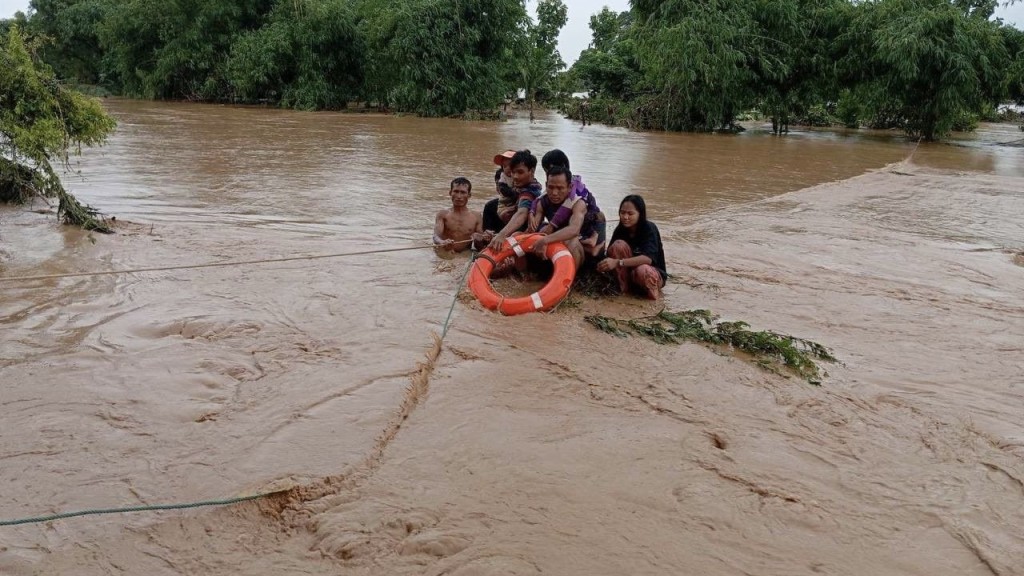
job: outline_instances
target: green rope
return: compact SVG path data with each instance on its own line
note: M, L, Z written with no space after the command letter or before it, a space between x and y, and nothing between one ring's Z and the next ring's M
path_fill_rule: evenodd
M116 508L92 509L43 516L9 520L0 520L0 526L10 526L40 523L75 517L93 515L101 515L149 511L185 509L212 506L224 506L263 498L281 492L281 491L262 493L249 496L175 504L147 505ZM468 264L461 277L455 291L447 316L445 320L441 337L443 341L449 329L454 308L466 278L477 257L478 253L473 251Z
M99 515L145 511L184 509L211 506L222 506L259 499L280 492L276 491L247 496L216 500L211 500L177 504L147 505L118 508L92 509L62 513L46 516L0 521L0 526L9 526L39 523L68 518L91 515Z
M470 270L474 264L477 258L479 253L474 250L471 255L469 262L460 279L456 287L450 307L442 329L441 339L443 340L448 332L449 326L455 305Z

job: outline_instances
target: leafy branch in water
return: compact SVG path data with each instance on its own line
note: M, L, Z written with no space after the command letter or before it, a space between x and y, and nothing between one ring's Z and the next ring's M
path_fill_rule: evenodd
M636 334L646 337L659 344L677 344L687 340L728 347L751 355L754 362L763 368L772 369L772 363L784 365L814 385L820 385L822 372L815 360L837 362L830 350L822 345L812 341L770 331L751 331L747 323L741 321L722 322L708 310L688 310L677 312L664 310L655 315L626 320L597 315L586 316L585 320L601 331L620 337Z
M39 45L26 42L17 27L12 27L0 44L0 202L25 203L35 198L58 199L58 216L63 222L99 232L111 232L109 225L94 209L79 202L64 188L53 164L68 170L70 154L80 154L81 146L101 145L115 127L115 122L103 110L98 101L83 96L61 85L50 68L34 56Z

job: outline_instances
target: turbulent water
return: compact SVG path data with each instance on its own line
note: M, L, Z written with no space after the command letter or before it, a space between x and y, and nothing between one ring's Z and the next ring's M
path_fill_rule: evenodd
M948 144L914 144L895 135L803 131L778 139L756 128L739 136L650 134L574 124L553 115L499 124L139 102L109 101L120 127L107 147L88 151L66 183L80 198L118 216L120 234L95 237L55 225L53 215L6 208L0 218L0 520L85 508L192 501L291 486L286 496L235 507L79 518L0 530L1 574L851 574L1024 574L1024 156L1016 127L990 126ZM437 363L423 361L448 314L466 260L441 260L429 250L271 264L9 282L3 278L370 250L423 244L454 175L471 177L476 208L492 196L490 157L505 148L563 149L610 216L625 194L642 193L663 232L671 274L665 306L711 309L725 318L814 339L831 347L839 360L818 388L699 345L666 346L599 333L582 320L591 311L625 318L653 313L657 306L628 298L591 301L553 313L501 318L460 297Z

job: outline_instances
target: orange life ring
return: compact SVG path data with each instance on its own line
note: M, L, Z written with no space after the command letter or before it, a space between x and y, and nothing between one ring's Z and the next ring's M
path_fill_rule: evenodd
M536 311L546 311L554 307L566 296L575 277L576 269L574 259L564 243L558 242L547 245L545 252L546 258L553 263L554 271L548 283L538 291L527 296L515 298L506 298L495 291L490 281L495 265L512 256L523 257L543 235L539 234L516 234L507 238L503 249L496 254L488 248L481 252L481 256L475 260L469 274L468 287L484 307L491 310L496 310L505 315L516 315Z

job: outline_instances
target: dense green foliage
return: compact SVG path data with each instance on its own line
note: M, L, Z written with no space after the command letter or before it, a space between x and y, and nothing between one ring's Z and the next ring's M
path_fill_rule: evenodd
M505 0L411 0L400 7L394 5L384 8L367 0L369 6L365 7L370 66L367 99L383 103L392 108L428 116L444 116L460 114L468 110L493 108L515 87L509 84L517 60L522 59L521 48L517 43L527 22L525 9L520 2Z
M357 97L363 81L363 62L366 50L364 41L358 30L356 14L346 0L329 0L306 4L286 0L275 5L264 26L238 35L232 43L226 74L227 86L216 88L230 90L235 99L242 102L279 102L284 106L302 109L339 109Z
M731 128L745 111L755 111L771 118L777 132L785 132L791 120L820 125L840 121L849 126L898 127L925 139L934 139L976 120L1006 100L1020 100L1024 57L1020 31L992 19L995 0L673 0L634 0L630 11L619 15L606 9L590 19L593 40L569 73L594 97L589 112L592 119L634 127L675 130L714 130ZM565 110L574 118L582 114L578 103L570 103Z
M116 93L134 97L244 103L265 103L301 109L340 109L355 101L427 116L459 115L474 110L491 110L521 87L536 95L564 66L555 49L558 33L566 20L566 9L560 0L541 0L536 24L527 16L524 0L410 0L399 3L380 0L32 0L29 16L21 21L28 35L43 41L42 55L64 83L97 85Z
M616 13L606 7L600 12L590 17L590 25L593 35L592 46L582 52L573 67L572 72L586 88L596 95L617 98L624 98L635 95L635 90L641 83L636 45L630 32L632 20L630 12Z
M1000 29L1011 64L1006 71L1005 77L1008 98L1020 105L1024 105L1024 32L1011 27L1004 27Z
M353 102L427 116L450 116L493 109L522 89L528 102L553 100L579 90L591 92L588 119L646 129L710 131L735 128L737 120L751 114L770 118L780 134L792 123L898 128L930 140L993 116L1000 102L1024 100L1024 33L991 18L998 0L633 0L631 9L619 14L606 8L589 18L594 40L567 73L556 41L569 16L563 0L538 0L536 18L529 17L523 0L31 0L31 11L19 21L27 36L41 41L40 54L64 83L99 85L113 92L137 97L268 104L305 109L340 109ZM583 113L579 102L566 99L565 110L574 118Z
M34 44L27 46L17 26L6 31L3 43L0 47L0 201L22 203L35 197L58 198L58 214L65 222L101 231L108 231L107 226L91 208L82 205L65 190L53 166L54 161L60 166L67 166L70 153L79 151L81 147L101 144L115 127L115 123L103 110L99 102L65 88L57 81L49 67L33 57Z

